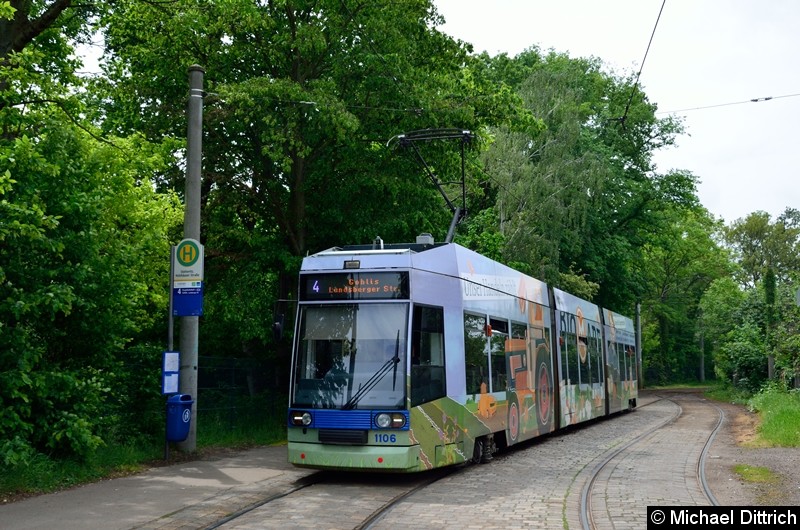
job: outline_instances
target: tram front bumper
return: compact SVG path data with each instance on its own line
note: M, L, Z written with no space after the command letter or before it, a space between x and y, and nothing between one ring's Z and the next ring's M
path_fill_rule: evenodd
M407 472L420 471L427 468L421 464L419 445L404 446L369 445L361 446L335 445L314 443L294 442L290 441L288 445L288 461L293 465L318 469L357 470L365 470Z

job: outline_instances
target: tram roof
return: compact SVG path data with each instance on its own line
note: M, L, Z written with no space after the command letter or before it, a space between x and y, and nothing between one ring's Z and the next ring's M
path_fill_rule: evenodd
M515 296L526 293L526 297L547 306L547 287L545 283L538 280L455 243L411 243L409 244L384 244L382 248L377 248L373 245L355 245L331 248L305 257L301 268L302 272L323 271L340 271L364 269L403 268L433 272L462 278L468 281ZM353 267L348 266L348 262L353 262Z
M342 260L368 260L365 266L404 266L411 267L411 259L413 255L417 255L427 251L444 247L452 247L459 246L454 243L401 243L385 244L381 242L379 246L375 244L336 246L304 257L302 270L327 269L342 268Z

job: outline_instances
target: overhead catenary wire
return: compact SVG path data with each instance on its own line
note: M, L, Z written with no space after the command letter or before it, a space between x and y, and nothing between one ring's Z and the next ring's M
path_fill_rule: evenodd
M665 6L667 0L663 0L658 16L653 29L643 58L633 86L631 87L631 91L623 116L618 120L624 129L626 119L635 94L636 89L639 84L639 80L646 60L655 35L656 30Z
M800 96L800 93L794 93L778 96L771 96L751 98L752 99L738 101L687 108L679 109L668 111L657 111L656 114L673 114L692 111L723 107L727 106L740 105L750 103L759 103L778 99L795 97Z

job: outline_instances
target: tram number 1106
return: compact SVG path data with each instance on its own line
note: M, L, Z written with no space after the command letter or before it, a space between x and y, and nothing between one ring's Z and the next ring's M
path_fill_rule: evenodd
M397 439L396 440L396 435L392 434L385 434L377 433L373 436L375 436L375 443L396 443Z

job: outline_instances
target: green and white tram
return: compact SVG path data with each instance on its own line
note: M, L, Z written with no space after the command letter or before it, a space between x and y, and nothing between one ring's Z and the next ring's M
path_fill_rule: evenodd
M500 448L565 427L635 406L637 394L635 341L632 320L559 290L454 243L436 243L425 234L411 244L356 246L330 249L305 257L301 267L288 418L288 459L294 465L321 469L414 472L471 461L486 461Z

